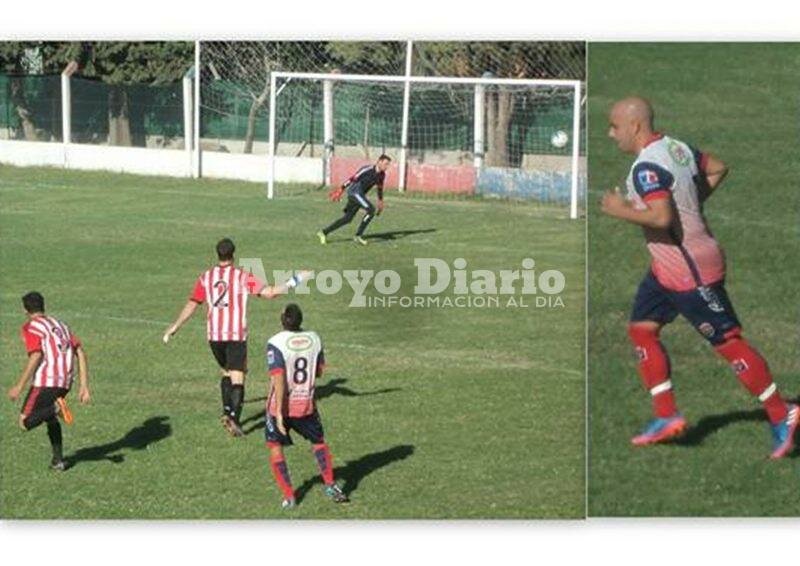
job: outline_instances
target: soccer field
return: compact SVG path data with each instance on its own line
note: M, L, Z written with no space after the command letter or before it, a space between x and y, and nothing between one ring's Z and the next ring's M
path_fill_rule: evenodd
M23 434L16 426L19 403L1 402L0 514L5 518L472 518L581 517L584 513L584 222L566 220L566 211L504 201L425 199L387 195L387 211L370 226L371 246L361 248L350 241L356 223L331 235L331 245L321 247L313 233L339 215L341 206L328 203L322 191L300 191L268 203L262 185L208 180L197 181L0 166L2 285L0 299L3 394L19 374L26 358L18 333L24 318L19 298L33 288L45 294L48 312L66 321L84 342L90 365L93 403L83 407L70 395L75 424L65 428L65 454L72 467L61 475L48 470L49 448L44 427ZM523 257L535 258L537 271L559 269L567 276L562 308L349 308L350 293L310 295L251 302L248 313L250 361L243 418L246 437L230 439L219 424L219 376L206 340L204 316L197 314L167 347L160 337L188 297L197 275L215 261L214 244L225 235L236 241L238 258L261 257L266 269L394 269L404 278L401 293L409 294L416 279L415 257L466 258L469 269L519 269ZM309 445L298 436L286 455L300 506L289 513L280 511L281 495L270 474L263 438L263 403L267 386L263 353L265 340L279 329L278 313L287 300L297 300L305 312L305 326L322 334L329 366L316 391L337 476L353 503L338 507L325 498Z
M670 355L677 403L692 427L685 437L674 444L635 449L628 442L651 417L649 396L640 383L625 328L636 288L650 261L639 228L603 216L598 207L603 188L622 186L633 157L621 154L607 135L607 111L614 100L633 93L650 98L656 108L656 128L721 157L730 167L730 176L705 206L710 227L726 251L728 267L727 288L748 339L761 350L786 398L796 399L800 393L800 358L798 346L797 284L800 267L798 220L798 99L800 95L800 46L785 44L592 44L590 51L590 126L589 327L590 451L589 515L598 516L747 516L800 514L800 457L773 462L766 459L772 445L765 414L738 381L728 366L684 320L678 319L661 334Z

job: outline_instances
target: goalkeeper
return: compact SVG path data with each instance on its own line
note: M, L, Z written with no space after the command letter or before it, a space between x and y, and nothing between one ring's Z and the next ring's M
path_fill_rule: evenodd
M364 209L365 213L357 229L354 241L362 245L369 244L363 237L364 231L375 216L381 214L384 208L383 193L383 187L387 169L392 160L389 156L382 154L374 165L367 165L362 167L341 186L330 191L329 198L333 201L339 201L346 190L347 194L347 203L343 211L344 215L316 234L322 244L326 244L328 234L352 221L359 209ZM377 209L366 196L373 186L377 186L378 202Z

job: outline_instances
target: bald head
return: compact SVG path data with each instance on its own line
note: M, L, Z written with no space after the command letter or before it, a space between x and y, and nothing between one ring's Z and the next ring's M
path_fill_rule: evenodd
M619 116L632 121L637 121L646 125L652 132L654 115L652 106L649 101L641 97L636 96L632 96L620 100L613 105L612 113L619 113Z
M612 107L609 117L609 136L615 140L622 151L633 153L637 152L646 144L653 134L653 124L654 114L652 106L648 100L638 96L630 96L616 102Z

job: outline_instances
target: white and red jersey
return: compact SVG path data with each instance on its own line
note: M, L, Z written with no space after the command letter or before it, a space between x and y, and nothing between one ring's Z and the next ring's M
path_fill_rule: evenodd
M270 377L284 377L286 384L286 415L290 417L302 417L312 414L315 409L315 383L317 378L321 376L324 368L324 353L322 343L318 333L311 331L282 331L270 338L267 344L267 364ZM277 415L277 401L274 391L274 386L271 385L267 401L267 411L273 416Z
M232 265L218 265L202 273L197 280L190 299L199 303L205 302L207 306L207 337L209 341L247 341L247 301L249 294L259 294L266 285L253 275Z
M638 209L646 208L646 203L659 199L672 199L675 216L671 225L665 229L644 228L644 234L652 260L651 268L658 281L669 290L686 291L719 282L725 278L725 263L723 251L709 229L703 215L701 198L697 184L698 176L704 174L707 157L680 140L657 134L650 143L644 147L635 160L627 179L628 197Z
M37 315L25 323L21 329L21 334L26 350L29 355L37 351L42 353L42 359L34 374L33 387L53 387L69 389L73 383L76 349L82 346L78 337L72 333L66 324L53 317L45 315Z

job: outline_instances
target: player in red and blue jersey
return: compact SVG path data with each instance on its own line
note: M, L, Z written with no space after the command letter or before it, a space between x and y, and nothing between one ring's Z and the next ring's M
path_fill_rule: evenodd
M270 379L270 387L266 404L265 427L266 444L270 451L270 464L274 477L284 496L282 507L287 510L295 506L295 495L282 448L293 444L289 431L293 430L310 442L324 485L325 494L338 504L348 502L347 496L335 482L332 457L324 436L323 426L316 406L315 395L316 379L322 376L325 361L322 342L317 332L302 330L303 316L299 306L293 303L287 305L281 313L281 322L283 330L270 338L267 344L267 362Z
M382 154L374 165L366 165L362 167L355 173L340 187L330 191L330 200L339 201L343 193L347 191L347 203L343 211L344 215L325 228L317 232L317 236L323 245L327 243L327 235L352 221L359 209L363 209L365 213L357 229L354 241L363 245L369 243L363 237L364 231L375 216L381 214L384 208L383 189L385 178L391 159L388 155ZM378 199L377 209L366 196L373 186L377 187Z
M709 230L702 211L703 203L718 187L729 171L723 162L678 140L654 131L652 106L641 97L629 97L616 103L611 110L609 135L623 152L637 155L627 179L627 199L615 190L604 194L602 208L606 214L642 226L652 260L650 269L640 284L635 299L628 331L636 350L640 375L652 398L655 417L641 434L631 439L634 445L647 445L665 441L684 433L687 421L677 410L672 387L669 358L660 337L661 329L680 315L684 316L731 366L741 382L763 404L772 428L773 443L772 458L782 458L792 451L800 414L798 406L784 401L776 387L766 361L746 339L725 288L725 262L722 249Z

